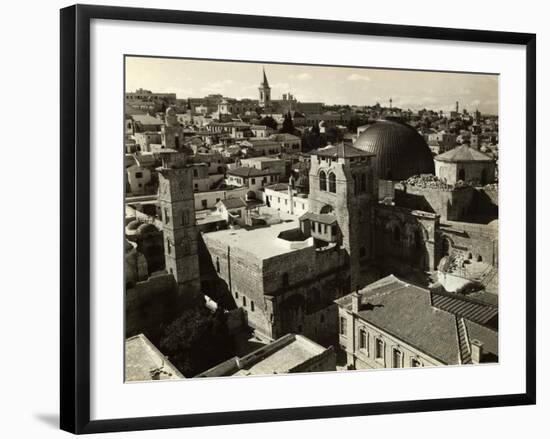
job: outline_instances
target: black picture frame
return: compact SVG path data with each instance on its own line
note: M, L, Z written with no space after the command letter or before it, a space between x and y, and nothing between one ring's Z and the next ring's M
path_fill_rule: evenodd
M535 313L536 259L536 183L535 165L536 153L536 34L321 20L136 8L76 5L61 10L60 30L61 146L60 166L61 170L61 278L60 427L75 434L262 422L267 422L396 413L433 411L536 404L536 317ZM92 19L120 20L298 31L473 42L512 44L526 46L526 144L527 148L526 215L526 292L526 392L515 394L407 401L291 408L215 413L188 414L120 419L90 420L90 159L90 23Z

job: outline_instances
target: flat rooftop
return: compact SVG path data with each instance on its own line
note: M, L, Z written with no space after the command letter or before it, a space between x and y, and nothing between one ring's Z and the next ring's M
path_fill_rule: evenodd
M311 358L323 353L326 349L306 338L295 334L291 342L283 346L259 361L244 367L231 375L235 376L258 375L262 375L278 373L286 373L293 368L302 364ZM243 361L247 358L243 356ZM260 351L267 348L263 347Z
M283 254L289 253L297 250L293 249L289 249L288 245L284 240L278 239L278 235L284 231L299 228L299 221L295 219L293 220L285 220L281 223L269 226L250 229L245 228L224 230L212 232L203 235L206 244L216 242L226 247L236 248L252 255L258 259L266 259Z
M155 370L160 370L159 380L174 379L181 379L185 378L170 362L149 340L145 335L140 334L129 338L125 342L125 381L148 381L152 380L151 372Z

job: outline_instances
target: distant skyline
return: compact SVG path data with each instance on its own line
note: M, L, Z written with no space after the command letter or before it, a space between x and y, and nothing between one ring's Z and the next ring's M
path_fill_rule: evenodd
M366 68L332 67L319 66L198 60L146 57L126 57L126 92L142 88L161 93L175 93L179 99L191 97L199 98L209 94L221 94L226 97L258 99L258 89L264 67L270 85L272 99L282 99L282 94L290 92L300 102L323 102L327 104L374 105L378 102L383 106L389 106L389 98L393 99L393 106L416 111L425 108L435 110L449 111L455 109L455 101L459 102L461 112L464 107L471 113L477 109L484 114L498 114L498 75L397 70Z

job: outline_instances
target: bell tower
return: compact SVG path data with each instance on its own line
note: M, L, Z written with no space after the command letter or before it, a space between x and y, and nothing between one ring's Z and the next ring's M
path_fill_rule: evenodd
M159 193L158 197L163 227L165 263L166 270L175 277L178 287L178 292L187 301L192 302L200 297L200 277L197 240L198 236L195 220L192 167L187 166L185 154L171 150L161 152L162 166L157 169L159 176Z
M269 107L271 99L271 89L268 82L265 71L265 69L263 69L263 80L259 88L259 103L260 107L264 108Z
M349 258L350 276L348 288L352 289L361 283L361 273L374 254L373 235L373 207L377 200L377 181L374 175L374 167L372 161L373 154L347 145L330 145L312 152L309 179L310 188L309 201L310 220L320 224L312 225L313 238L325 239L314 230L325 230L324 224L331 224L330 217L333 216L337 226L338 236L336 241L346 252Z

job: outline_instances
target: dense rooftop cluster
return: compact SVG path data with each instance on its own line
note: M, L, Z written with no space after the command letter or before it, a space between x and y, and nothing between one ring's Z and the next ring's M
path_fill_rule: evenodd
M438 177L432 174L422 174L418 175L415 175L401 182L406 185L413 186L421 188L434 189L451 189L459 187L464 187L469 185L464 182L460 181L455 185L451 185L447 183Z

